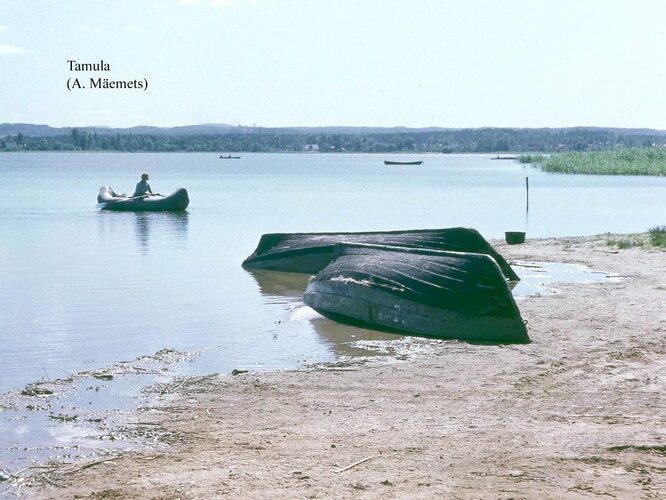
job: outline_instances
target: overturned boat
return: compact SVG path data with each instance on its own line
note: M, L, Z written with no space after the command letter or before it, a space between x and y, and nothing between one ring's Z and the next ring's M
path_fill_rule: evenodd
M181 188L167 196L156 195L152 196L142 196L132 197L120 196L111 188L107 186L102 186L99 191L97 200L102 210L121 211L133 211L137 212L152 211L183 211L189 206L189 198L186 188Z
M336 258L310 281L304 295L304 303L324 316L344 323L405 334L480 342L505 343L520 343L529 342L527 330L502 272L494 259L487 255L471 253L392 247L362 244L341 244L336 247Z
M494 258L507 280L516 281L520 279L503 257L474 229L458 227L454 228L373 232L321 233L275 233L262 235L257 248L242 264L243 268L262 269L313 274L318 272L331 262L335 255L335 245L342 242L398 246L408 248L420 248L486 254Z

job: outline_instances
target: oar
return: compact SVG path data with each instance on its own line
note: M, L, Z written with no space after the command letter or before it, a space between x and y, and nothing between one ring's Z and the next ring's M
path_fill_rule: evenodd
M147 195L143 195L126 198L120 200L107 202L103 202L98 204L98 207L103 208L104 208L109 205L135 200L144 198L150 196L146 194Z
M110 202L113 203L120 203L133 200L145 198L151 195L147 194L143 194L145 195L136 196L123 199L116 201Z

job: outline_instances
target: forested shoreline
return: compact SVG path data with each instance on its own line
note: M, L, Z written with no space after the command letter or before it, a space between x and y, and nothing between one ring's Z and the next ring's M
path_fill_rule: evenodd
M215 132L196 133L197 127L165 129L146 128L151 133L136 132L131 129L52 129L48 127L23 125L36 128L37 134L20 132L0 134L0 151L103 151L148 152L298 152L305 151L371 153L457 153L595 151L629 148L641 148L666 145L666 132L654 130L596 128L530 129L498 128L458 129L372 129L336 128L294 129L270 129L247 127L227 127ZM24 130L15 126L14 130Z

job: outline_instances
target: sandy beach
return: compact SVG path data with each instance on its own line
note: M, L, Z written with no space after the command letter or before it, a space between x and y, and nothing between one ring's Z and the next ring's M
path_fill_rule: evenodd
M492 346L446 341L432 342L432 352L389 363L324 365L313 370L231 374L193 379L180 383L160 405L142 409L135 415L139 426L160 437L168 446L112 455L97 460L34 471L33 477L21 483L21 498L218 498L222 497L279 498L581 498L603 496L621 498L666 498L666 252L637 248L619 250L606 244L607 236L532 240L516 247L493 241L497 250L509 260L579 263L618 277L603 283L557 285L558 294L527 298L518 303L532 342L526 345Z

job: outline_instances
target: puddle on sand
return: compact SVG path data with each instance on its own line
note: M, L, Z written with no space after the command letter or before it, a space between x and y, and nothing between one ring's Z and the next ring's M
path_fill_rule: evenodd
M165 349L151 356L144 356L130 362L118 363L105 369L78 373L67 379L32 383L22 390L0 394L0 496L12 497L23 478L34 472L31 468L34 464L54 460L71 462L109 455L149 444L160 445L159 438L147 439L133 411L138 407L150 405L158 393L162 394L182 371L181 366L196 355Z
M553 285L557 284L618 282L619 278L604 272L593 270L583 265L573 264L542 262L518 261L511 266L522 279L512 289L513 296L517 301L530 296L552 295L560 292Z

